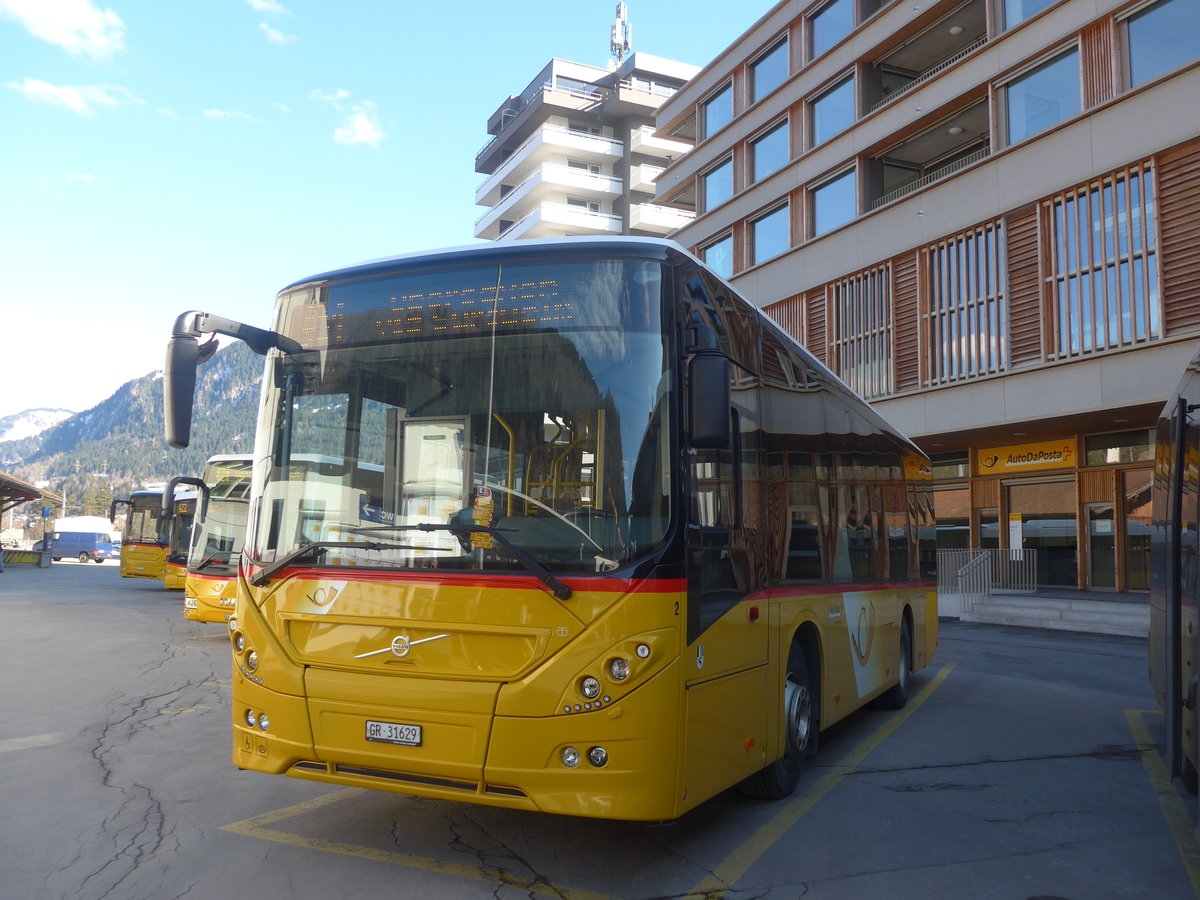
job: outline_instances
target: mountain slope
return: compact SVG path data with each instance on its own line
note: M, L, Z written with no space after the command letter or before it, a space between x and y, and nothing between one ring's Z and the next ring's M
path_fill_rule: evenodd
M117 490L134 489L148 482L165 481L176 474L199 475L206 459L216 453L249 452L252 446L263 360L238 341L218 351L211 360L199 369L191 447L181 451L168 448L163 437L163 387L161 371L128 382L103 402L27 439L0 443L0 466L18 477L36 483L48 480L56 491L83 492L88 478L104 478Z

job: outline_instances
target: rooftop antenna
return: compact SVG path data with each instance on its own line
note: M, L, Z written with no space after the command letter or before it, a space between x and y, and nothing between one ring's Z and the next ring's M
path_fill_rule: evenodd
M630 53L631 45L631 26L628 19L627 5L622 1L616 4L616 16L611 35L611 51L615 59L615 63L610 62L610 67L614 70L620 66L626 54Z

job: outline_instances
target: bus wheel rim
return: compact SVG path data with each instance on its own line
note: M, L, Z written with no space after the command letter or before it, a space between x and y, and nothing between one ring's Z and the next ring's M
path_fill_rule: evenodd
M801 684L789 673L785 688L785 708L788 742L787 755L800 754L805 753L809 740L809 732L811 724L811 697L807 686Z

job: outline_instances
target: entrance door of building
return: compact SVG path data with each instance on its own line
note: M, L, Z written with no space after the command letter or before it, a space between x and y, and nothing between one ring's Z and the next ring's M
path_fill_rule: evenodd
M1027 479L1006 484L1010 521L1015 525L1018 516L1020 523L1020 548L1037 550L1037 581L1038 585L1074 588L1078 587L1078 544L1075 482L1073 478L1061 479ZM1020 549L1014 546L1015 532L1010 539L1010 549Z
M1116 518L1113 503L1090 503L1086 508L1088 538L1087 555L1088 587L1093 589L1116 590Z

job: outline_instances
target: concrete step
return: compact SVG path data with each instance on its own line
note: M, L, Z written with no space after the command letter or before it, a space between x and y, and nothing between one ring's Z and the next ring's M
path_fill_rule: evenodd
M1075 600L1056 598L1024 597L1020 598L994 596L960 613L960 619L964 621L1145 637L1149 629L1149 606L1137 603L1126 603L1117 601Z

